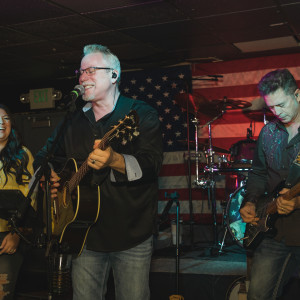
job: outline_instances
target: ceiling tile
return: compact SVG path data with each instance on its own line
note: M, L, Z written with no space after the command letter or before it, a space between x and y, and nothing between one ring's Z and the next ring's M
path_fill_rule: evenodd
M218 16L202 19L201 20L208 28L223 40L224 40L230 43L237 42L244 42L268 38L272 38L289 35L289 28L286 26L271 27L270 24L280 23L284 21L283 16L274 8L269 8L256 11L248 11L230 15L222 16Z
M99 24L94 21L84 17L74 15L72 16L50 19L22 24L12 25L14 29L49 39L53 39L66 36L75 36L88 33L103 31L108 30L108 28Z
M46 1L40 0L1 0L0 7L1 16L0 21L0 25L5 25L21 23L52 18L69 15L71 13L64 9L54 6L50 3Z
M223 0L204 1L194 0L174 0L173 2L175 6L191 17L205 17L236 13L246 11L256 10L261 8L270 7L275 7L274 0L250 0L252 1L246 0L241 1Z
M163 24L171 22L177 20L182 20L187 19L183 13L172 5L168 3L164 2L159 2L155 3L146 4L118 9L93 13L89 13L86 15L101 23L116 29L125 28L132 28L136 27L152 25L157 24Z
M56 0L52 1L60 5L71 8L71 9L82 13L86 13L94 11L103 11L117 9L121 9L133 6L138 6L150 3L164 2L164 0L143 0L142 2L134 0L103 0L99 1L91 0Z

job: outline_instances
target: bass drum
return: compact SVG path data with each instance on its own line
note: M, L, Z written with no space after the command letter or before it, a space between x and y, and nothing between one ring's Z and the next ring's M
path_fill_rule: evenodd
M246 191L245 186L241 186L232 194L231 195L226 208L226 214L227 226L230 233L236 242L242 247L243 245L243 240L246 227L246 223L244 222L243 221L240 215L239 210L244 197Z
M242 276L234 280L228 289L226 293L226 300L234 300L245 299L240 297L239 298L239 294L242 290L245 294L246 290L246 276Z

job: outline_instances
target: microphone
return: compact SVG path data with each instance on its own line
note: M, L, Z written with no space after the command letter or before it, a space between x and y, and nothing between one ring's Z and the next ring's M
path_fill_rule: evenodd
M62 109L62 110L66 108L72 111L74 111L76 108L75 101L76 103L77 98L84 94L85 89L84 88L82 85L76 85L72 91L67 95L65 96L63 101L59 104L58 109Z
M223 75L205 75L208 77L221 78L223 78Z
M84 88L82 85L76 85L72 91L71 90L70 95L73 101L76 101L77 98L83 94L84 94L85 89Z

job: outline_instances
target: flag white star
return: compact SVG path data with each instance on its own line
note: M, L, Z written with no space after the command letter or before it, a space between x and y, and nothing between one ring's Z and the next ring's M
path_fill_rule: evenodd
M186 67L173 68L169 70L163 69L159 72L153 71L124 72L122 80L124 85L120 84L120 89L126 96L144 101L153 107L157 110L162 129L164 146L167 151L176 151L183 148L182 144L177 141L186 138L187 124L183 124L186 120L186 113L182 106L176 104L176 96L180 93L186 93L185 89L186 83L181 78L189 78L190 70Z

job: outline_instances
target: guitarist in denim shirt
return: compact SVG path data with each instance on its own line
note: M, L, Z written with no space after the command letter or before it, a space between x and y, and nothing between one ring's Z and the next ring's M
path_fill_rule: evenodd
M54 152L55 157L75 158L79 162L86 161L91 171L93 182L99 185L101 205L99 217L88 233L85 245L81 254L72 261L72 272L73 300L104 300L107 289L107 279L112 268L114 279L116 300L150 300L149 279L150 265L152 250L152 238L156 223L158 192L158 176L162 163L162 138L157 111L144 102L127 98L121 95L118 88L121 72L119 59L106 47L101 45L88 45L83 48L84 52L79 71L79 82L84 88L83 100L87 102L84 107L74 112L60 138ZM128 114L131 110L137 113L139 119L138 130L140 134L126 141L113 142L103 149L98 147L100 142L107 132ZM38 166L46 155L58 131L59 126L36 157L35 166ZM52 172L52 182L51 196L54 200L58 195L60 184L60 179L56 170Z
M300 266L300 197L296 195L288 199L282 195L289 191L289 188L299 182L300 174L300 167L295 166L294 162L300 149L300 135L299 131L300 121L300 93L293 75L286 69L278 69L265 75L258 84L258 89L266 104L277 119L265 125L262 129L258 139L252 167L247 184L247 190L240 213L244 222L257 226L259 219L256 210L260 205L265 195L273 195L276 219L274 223L275 235L266 234L254 251L252 262L248 295L249 300L260 300L275 299L283 293L283 288L290 278ZM278 188L278 194L273 193ZM285 181L285 185L280 184Z

